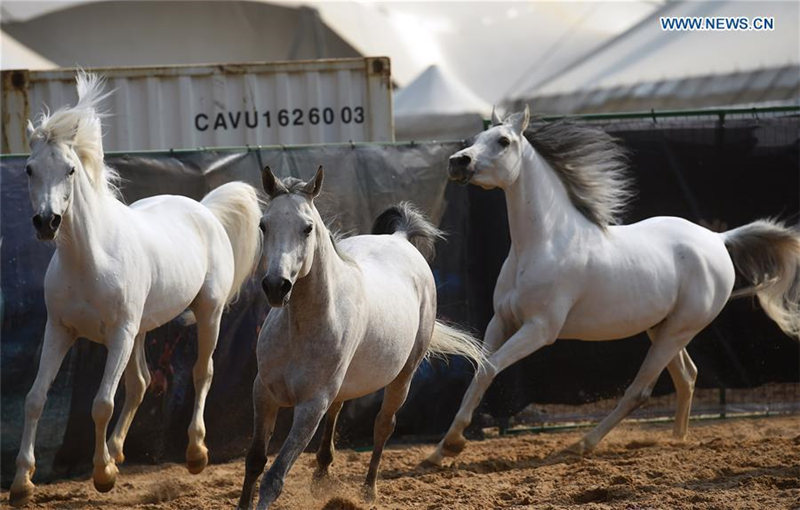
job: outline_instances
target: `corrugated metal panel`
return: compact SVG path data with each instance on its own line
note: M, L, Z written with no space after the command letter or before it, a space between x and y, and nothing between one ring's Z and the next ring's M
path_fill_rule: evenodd
M221 65L92 69L108 79L108 88L115 91L105 104L111 114L105 121L104 146L106 150L150 150L228 146L325 143L356 141L394 141L390 65L388 57L366 58ZM46 107L52 110L76 102L75 70L29 71L2 72L3 153L26 152L25 122Z
M718 75L708 75L639 83L606 88L598 88L513 100L503 105L510 110L520 110L527 102L539 115L554 115L584 113L623 112L703 108L742 105L770 104L774 106L784 104L797 105L800 101L800 66L789 65L780 67Z

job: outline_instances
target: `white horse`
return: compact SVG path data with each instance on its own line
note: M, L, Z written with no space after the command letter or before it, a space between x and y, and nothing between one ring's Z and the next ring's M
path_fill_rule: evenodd
M246 470L239 508L251 508L254 484L265 468L267 447L279 407L295 407L292 428L277 457L261 482L258 509L267 508L280 495L286 474L310 440L322 418L326 415L324 435L318 452L315 479L325 478L333 459L335 422L344 402L385 388L382 406L374 424L374 449L364 487L366 499L376 498L376 482L382 450L395 425L395 414L405 400L414 371L428 354L462 354L480 366L485 361L479 343L471 337L436 321L436 290L432 273L423 255L430 255L439 232L408 204L392 208L378 218L373 232L393 235L362 235L337 241L327 229L313 202L323 183L322 166L308 184L293 178L277 180L267 167L263 174L263 185L271 199L261 223L268 269L262 283L272 309L264 322L257 345L258 371L253 387L254 431L246 462Z
M260 206L255 189L243 183L227 183L208 194L201 203L185 197L164 195L147 198L126 207L117 197L115 172L104 165L98 104L104 97L100 78L80 72L77 77L78 104L41 117L38 127L28 124L31 153L26 166L35 229L40 240L55 240L56 249L43 282L48 315L39 369L25 403L25 422L15 478L10 493L11 505L24 505L33 495L35 430L50 386L66 354L78 336L106 345L109 350L102 380L91 411L95 424L94 485L101 493L112 489L118 472L116 465L124 460L123 442L150 380L144 349L145 334L188 309L196 316L198 331L198 356L194 367L195 403L186 455L189 472L200 473L208 462L203 416L204 402L213 376L212 357L224 307L234 298L260 258ZM107 427L113 411L115 391L124 371L126 399L114 431L106 445Z
M495 313L486 330L484 346L491 354L485 370L477 371L449 430L427 461L440 466L444 456L455 456L466 446L463 431L495 375L510 365L560 338L594 341L624 338L646 330L652 343L639 372L614 410L569 451L579 454L590 452L613 427L648 398L659 375L666 366L676 387L678 402L673 434L682 439L686 434L697 371L685 348L689 341L716 317L731 296L737 267L744 285L735 295L757 295L766 313L790 336L800 334L800 234L773 221L762 220L719 234L676 217L655 217L627 226L612 226L629 194L623 154L614 139L599 129L562 123L549 124L525 134L529 118L528 108L501 121L493 112L492 127L476 136L474 143L449 158L449 177L487 189L498 187L505 191L512 245L497 280L493 300Z

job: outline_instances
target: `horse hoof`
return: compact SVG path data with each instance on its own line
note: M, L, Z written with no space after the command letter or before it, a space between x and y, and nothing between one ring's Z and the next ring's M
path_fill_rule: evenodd
M591 453L591 448L589 448L585 441L581 440L571 445L562 451L562 453L567 455L574 456L583 457Z
M454 457L459 455L463 451L466 446L466 440L462 437L453 440L449 440L443 443L441 450L442 455L446 457Z
M442 465L442 456L438 452L434 452L427 458L420 462L419 467L424 469L435 468L440 468Z
M93 483L96 490L102 493L109 492L114 487L118 471L117 467L113 464L109 464L102 472L101 476L93 475Z
M362 496L365 502L370 503L376 502L377 497L377 489L373 486L368 486L366 485L362 487Z
M204 452L202 456L198 458L192 459L187 459L186 463L188 471L192 474L198 474L202 472L208 463L208 455Z
M19 488L11 487L9 495L9 505L13 507L22 507L28 505L31 501L35 486L32 482L28 481L24 486Z

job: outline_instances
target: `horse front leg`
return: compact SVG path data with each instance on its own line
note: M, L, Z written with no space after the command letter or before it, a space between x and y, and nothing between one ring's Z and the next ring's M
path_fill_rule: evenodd
M300 404L295 408L293 422L290 432L275 460L270 468L263 478L259 490L259 501L257 506L258 510L266 510L278 497L282 491L286 475L300 454L306 447L318 426L320 421L329 407L330 399L326 398L321 398Z
M118 472L114 459L110 455L106 441L108 425L113 414L114 406L114 399L122 374L130 359L134 344L134 340L138 327L138 320L137 325L129 324L119 328L108 336L106 340L108 351L104 373L92 407L92 415L95 425L95 449L93 461L93 480L95 488L100 492L108 492L113 488Z
M434 465L441 466L444 457L454 457L461 453L466 444L466 440L463 435L463 431L470 423L474 412L492 381L504 369L519 360L554 342L563 322L536 318L527 322L490 356L485 366L476 370L474 377L464 396L460 407L448 431L433 453L426 459L425 463Z
M238 510L250 510L252 506L253 490L257 479L262 473L267 461L267 448L272 435L278 410L278 406L265 389L257 373L253 386L253 396L254 416L252 441L247 453L245 473L242 489L238 506Z
M35 470L35 462L34 449L37 426L45 404L49 388L57 374L66 354L74 343L75 337L66 329L53 323L49 318L46 326L38 371L34 383L25 400L25 412L23 433L19 452L16 461L16 474L10 489L9 502L10 506L23 506L30 502L34 489L34 485L31 480Z
M124 461L123 446L132 421L150 383L151 378L149 369L147 365L145 351L145 333L141 332L136 336L132 354L124 373L125 400L123 408L108 444L109 453L117 465Z
M223 310L222 306L217 306L208 312L204 313L194 312L197 318L198 338L198 354L193 370L193 379L195 391L195 402L193 414L188 430L189 441L186 452L187 469L193 474L197 474L203 471L208 462L208 450L204 442L206 432L204 420L205 401L210 388L213 376L213 353L217 342Z
M320 481L327 478L329 467L333 461L335 448L334 441L335 431L338 417L343 405L343 401L337 401L332 404L328 410L325 417L325 426L319 448L316 454L317 466L313 475L313 481Z

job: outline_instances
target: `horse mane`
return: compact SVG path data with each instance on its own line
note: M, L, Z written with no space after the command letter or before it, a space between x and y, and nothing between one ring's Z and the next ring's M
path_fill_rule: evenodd
M569 197L574 206L588 219L602 229L620 222L620 218L633 194L632 181L628 174L628 155L617 139L599 128L577 124L564 120L540 124L525 131L524 135L534 148L551 166L566 188Z
M79 70L76 77L78 100L76 105L61 108L51 114L47 111L42 112L37 120L38 124L31 138L39 138L48 143L65 143L73 147L96 190L119 196L118 185L120 179L118 173L104 164L104 153L102 145L102 129L101 120L107 114L99 109L100 103L112 93L104 91L105 80L99 76Z

